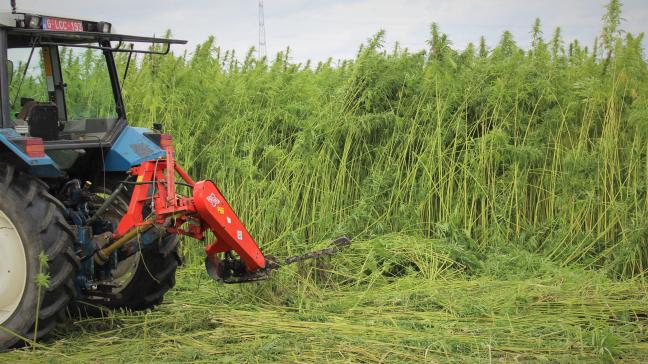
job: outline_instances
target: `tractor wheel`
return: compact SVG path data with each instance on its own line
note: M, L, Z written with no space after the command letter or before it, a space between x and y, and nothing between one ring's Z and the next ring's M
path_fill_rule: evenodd
M112 271L113 283L117 286L111 290L113 294L118 294L115 298L93 302L109 308L124 308L132 310L144 310L162 303L164 294L175 285L175 275L177 267L182 263L178 250L178 237L174 234L168 234L160 239L158 243L149 246L118 263L116 268ZM105 218L117 223L126 212L132 191L129 190L119 197L111 209L104 214ZM112 192L125 177L117 176L111 176L106 181L106 187L97 187L94 192L103 197L109 196Z
M0 163L0 350L24 344L23 338L35 341L45 336L60 322L66 319L66 307L76 294L74 281L79 262L73 248L76 237L64 218L62 204L47 192L47 186L35 178L17 171L10 165Z
M167 291L174 287L176 270L181 261L177 249L178 237L172 233L160 239L159 243L155 244L128 258L118 268L122 271L115 272L119 279L128 281L116 290L120 294L120 298L109 301L103 305L112 308L126 308L132 310L144 310L162 303L163 298Z

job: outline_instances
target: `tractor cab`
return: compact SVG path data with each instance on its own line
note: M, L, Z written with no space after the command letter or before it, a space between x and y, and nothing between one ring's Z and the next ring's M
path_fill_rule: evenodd
M92 21L25 13L2 13L0 17L0 113L1 121L0 138L6 147L0 146L0 155L5 154L7 159L15 154L12 145L26 154L30 159L46 158L51 159L52 168L40 168L43 177L56 175L56 170L81 169L87 160L94 159L98 149L111 149L128 125L122 94L122 84L128 70L132 53L167 54L171 44L183 44L187 41L115 34L111 23L100 21ZM128 61L125 68L119 74L115 62L115 53L128 53ZM91 61L83 64L93 66L80 69L79 57ZM144 50L134 49L133 44L148 45ZM144 146L139 149L140 154L153 149ZM34 165L34 161L23 158L27 165ZM35 161L36 166L47 162Z

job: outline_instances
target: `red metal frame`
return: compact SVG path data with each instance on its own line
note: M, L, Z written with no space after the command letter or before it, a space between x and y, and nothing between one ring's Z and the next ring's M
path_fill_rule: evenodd
M154 223L162 224L169 219L173 219L172 225L167 229L169 233L186 235L201 240L205 239L204 231L211 230L217 239L204 248L209 258L216 254L233 250L240 256L248 271L252 272L265 267L266 263L265 257L254 240L215 184L209 180L194 182L182 168L175 161L173 148L170 141L162 143L166 151L166 157L145 162L129 171L130 174L137 177L137 183L134 188L128 210L119 223L113 236L116 240L135 228ZM191 197L176 195L176 173L193 189ZM152 205L154 219L147 219L142 215L146 205Z

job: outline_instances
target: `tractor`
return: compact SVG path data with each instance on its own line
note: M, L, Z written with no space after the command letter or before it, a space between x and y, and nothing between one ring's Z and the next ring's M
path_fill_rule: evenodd
M111 23L18 12L13 1L14 12L0 14L0 350L27 344L45 337L59 324L70 318L70 307L100 307L145 310L160 304L166 292L174 286L176 269L181 263L178 245L180 235L204 242L206 272L215 280L226 283L244 283L266 278L272 269L298 261L336 253L351 242L345 237L337 238L329 248L282 260L265 256L214 182L209 180L195 181L176 161L172 136L164 133L160 124L152 124L151 129L130 126L122 96L122 88L133 53L142 53L151 56L168 53L172 45L187 43L181 40L125 35L115 32ZM72 81L75 70L65 69L75 62L64 62L63 56L93 52L101 60L93 71L101 74L96 84ZM114 55L128 52L128 61L122 74L118 72Z

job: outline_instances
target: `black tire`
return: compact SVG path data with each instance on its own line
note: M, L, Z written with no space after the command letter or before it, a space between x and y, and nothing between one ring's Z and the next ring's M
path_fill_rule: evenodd
M162 303L164 296L169 290L175 286L175 275L177 267L182 263L178 251L178 239L176 235L171 234L160 239L160 242L142 250L141 258L133 277L130 281L120 292L120 297L103 303L104 306L111 308L125 308L131 310L144 310L153 307Z
M145 310L162 303L164 295L175 285L175 275L177 267L181 264L181 258L178 251L178 237L174 234L166 234L156 244L152 244L141 251L139 257L139 261L130 281L124 286L119 288L119 297L115 298L96 300L86 300L87 302L115 309L122 308L130 310ZM110 212L106 213L106 218L108 214L112 214L112 219L117 220L126 212L132 191L130 190L119 197L117 202ZM106 181L106 187L96 187L94 191L109 195L126 176L114 175L109 175Z
M79 262L74 250L75 234L64 218L64 205L47 192L47 185L30 175L17 171L10 165L0 163L0 209L12 222L20 237L25 252L26 268L26 283L20 302L12 315L0 324L0 350L26 343L15 334L31 340L38 340L49 334L57 324L67 319L66 308L68 303L76 297L74 282ZM49 283L47 287L41 286L40 293L36 280L39 273L49 274ZM47 256L47 266L40 268L39 255L43 251ZM37 326L37 334L33 334Z

